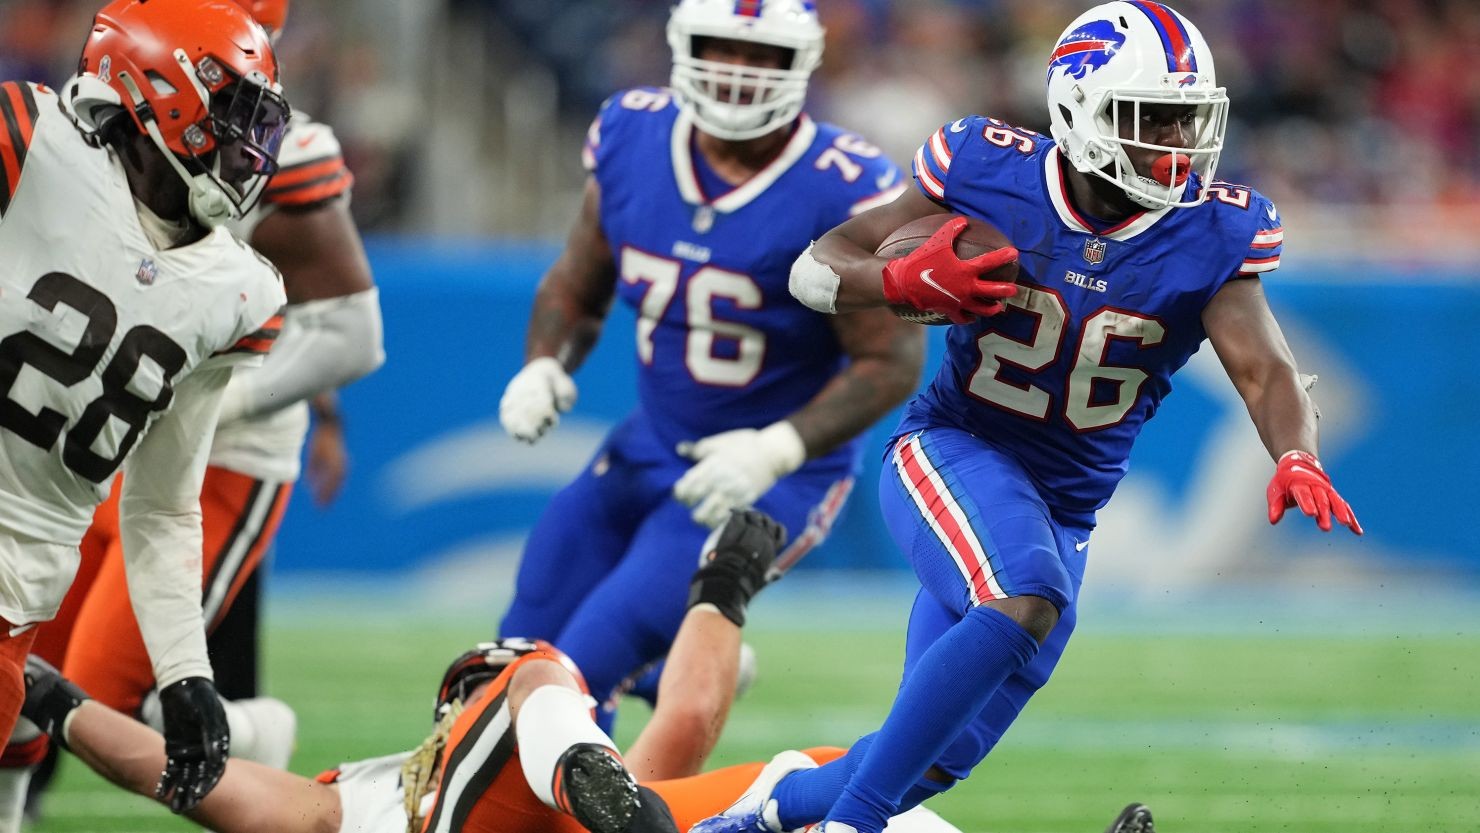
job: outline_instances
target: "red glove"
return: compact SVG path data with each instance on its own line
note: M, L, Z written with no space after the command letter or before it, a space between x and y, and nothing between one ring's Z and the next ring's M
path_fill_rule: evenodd
M883 292L888 303L941 314L958 324L969 323L978 316L985 317L999 314L1004 308L1003 300L1012 296L1018 291L1014 282L982 280L981 276L1017 260L1019 253L1014 247L1006 247L963 261L954 252L954 241L969 224L965 217L955 217L944 224L922 245L911 253L889 261L883 269Z
M1349 505L1335 490L1330 479L1315 456L1303 451L1289 451L1279 458L1276 471L1267 489L1270 524L1278 523L1289 506L1298 506L1303 513L1316 519L1319 527L1324 531L1332 530L1332 515L1340 523L1348 527L1357 535L1363 535L1363 530Z

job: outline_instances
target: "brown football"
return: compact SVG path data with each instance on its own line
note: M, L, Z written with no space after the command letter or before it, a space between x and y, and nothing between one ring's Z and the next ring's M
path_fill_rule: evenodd
M908 254L920 246L944 224L959 214L931 214L912 221L896 229L879 245L876 255L892 259ZM999 229L984 221L967 217L968 225L956 239L954 249L957 257L966 260L1013 244ZM915 324L944 325L952 323L946 317L937 313L919 310L903 305L890 305L890 309L899 317ZM993 281L1016 281L1018 265L1014 262L988 273Z

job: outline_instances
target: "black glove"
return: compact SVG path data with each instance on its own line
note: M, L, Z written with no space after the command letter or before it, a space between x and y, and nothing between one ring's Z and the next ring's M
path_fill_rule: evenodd
M159 692L164 727L166 767L155 790L155 797L169 802L170 809L177 814L193 809L214 787L224 773L229 749L229 730L225 712L212 682L204 677L190 677L171 684Z
M755 594L766 584L766 576L786 539L786 532L778 522L763 512L752 509L734 509L723 525L714 531L706 541L699 568L691 581L688 608L703 603L713 604L727 618L738 626L744 627L746 607Z
M59 746L68 748L63 730L67 716L90 697L69 680L65 679L56 668L34 654L27 657L24 672L26 692L21 711L22 715L33 722Z

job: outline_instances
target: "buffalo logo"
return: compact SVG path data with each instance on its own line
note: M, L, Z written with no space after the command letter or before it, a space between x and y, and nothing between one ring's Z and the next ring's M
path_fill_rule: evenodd
M1126 39L1125 35L1117 31L1110 21L1093 21L1077 29L1061 40L1050 56L1049 65L1050 74L1056 68L1063 68L1071 78L1081 79L1091 72L1103 68L1124 44Z
M1086 262L1090 264L1100 264L1104 259L1107 248L1107 245L1104 240L1097 238L1090 238L1085 241L1083 252L1083 257Z
M1178 81L1178 87L1189 87L1195 85L1197 82L1197 76L1194 74L1189 74Z

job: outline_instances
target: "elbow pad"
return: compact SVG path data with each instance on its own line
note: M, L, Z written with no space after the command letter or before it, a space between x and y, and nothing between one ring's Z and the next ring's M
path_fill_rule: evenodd
M789 292L803 305L820 312L831 314L836 313L836 301L840 285L840 276L830 267L817 260L813 255L813 243L809 245L793 264L789 281Z

